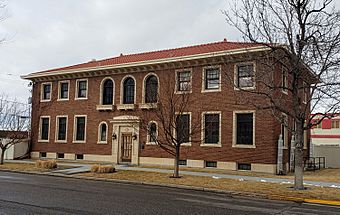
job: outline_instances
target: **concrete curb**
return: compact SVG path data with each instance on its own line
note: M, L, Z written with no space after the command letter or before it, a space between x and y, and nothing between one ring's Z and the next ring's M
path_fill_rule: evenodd
M65 175L65 174L45 172L29 171L22 171L7 169L0 169L0 171L7 172L11 172L28 174L33 175L42 175L54 177L58 177L78 179L97 181L113 182L125 184L144 185L171 188L184 189L189 190L202 191L222 194L226 194L232 197L246 197L266 199L292 201L298 203L307 203L325 205L336 206L340 206L340 201L324 200L314 199L300 198L283 196L262 194L243 192L231 191L214 189L210 188L198 187L185 185L165 184L148 182L144 182L131 180L109 179L84 176Z

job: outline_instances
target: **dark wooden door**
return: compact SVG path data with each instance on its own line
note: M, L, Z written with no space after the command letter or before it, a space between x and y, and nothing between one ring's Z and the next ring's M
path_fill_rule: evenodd
M121 152L121 158L122 162L131 162L132 148L132 134L130 133L123 133L122 135Z

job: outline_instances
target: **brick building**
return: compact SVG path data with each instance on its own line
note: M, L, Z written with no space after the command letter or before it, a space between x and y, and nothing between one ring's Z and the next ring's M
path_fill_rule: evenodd
M181 164L191 167L214 167L233 170L239 169L275 173L276 169L278 148L277 143L281 132L284 141L283 164L289 164L289 132L271 115L270 111L257 110L249 104L239 102L242 92L238 89L254 90L260 87L255 78L262 66L253 57L269 50L265 46L249 43L231 42L225 41L173 49L120 56L56 69L28 74L22 77L33 82L32 139L32 157L41 157L61 159L107 161L116 163L127 162L134 164L150 164L173 165L173 159L169 154L154 144L147 132L140 129L140 116L157 108L157 99L154 95L159 93L159 97L165 96L165 84L174 83L174 94L186 93L195 99L190 108L183 118L186 126L201 124L202 129L201 134L196 134L202 141L182 144ZM286 84L288 78L279 64L272 76L278 84ZM157 133L159 123L150 119L150 131ZM245 99L260 103L264 102L262 97L250 96ZM225 76L232 77L234 84L228 82ZM285 92L279 92L280 96L290 96Z

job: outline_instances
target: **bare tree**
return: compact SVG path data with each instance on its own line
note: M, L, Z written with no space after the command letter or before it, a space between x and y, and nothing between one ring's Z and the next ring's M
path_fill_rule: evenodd
M179 178L179 162L181 155L181 146L186 143L192 143L200 141L201 127L201 123L199 122L191 120L191 118L198 118L197 116L189 115L188 112L192 109L193 105L196 101L192 95L191 90L192 86L190 81L191 77L185 75L182 77L184 82L178 83L168 75L165 75L166 79L161 81L162 84L160 89L161 93L149 91L149 92L145 99L152 102L147 104L149 110L145 110L141 115L141 121L140 125L142 130L146 131L148 135L148 141L156 145L174 157L174 171L173 178ZM155 130L155 128L157 122L158 127ZM149 123L151 122L156 122L156 123Z
M0 97L0 147L1 151L0 164L3 164L6 150L7 150L14 145L28 140L28 131L30 126L28 112L27 105L21 103L17 101L12 101L8 100L6 96L2 95Z
M252 91L244 91L244 93L256 94L265 98L266 104L256 105L257 109L270 109L277 119L283 122L282 113L296 123L286 123L294 133L296 142L295 151L295 189L304 189L303 182L303 172L304 168L303 153L304 132L320 122L324 117L332 117L339 109L340 88L338 75L340 59L340 13L332 4L332 0L243 0L234 2L230 10L223 11L227 21L230 25L237 28L242 34L245 40L266 46L268 50L265 55L257 56L262 65L263 72L258 76L256 69L256 81L262 86ZM282 77L280 83L275 83L273 76ZM275 74L279 65L282 65L282 74ZM310 117L311 110L316 114ZM282 91L286 92L290 96L285 96Z

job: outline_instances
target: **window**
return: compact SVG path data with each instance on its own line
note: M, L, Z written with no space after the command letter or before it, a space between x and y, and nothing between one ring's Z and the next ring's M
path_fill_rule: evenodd
M204 70L204 90L219 90L220 88L220 68L208 68Z
M76 84L77 82L76 98L81 99L86 99L87 97L87 84L88 84L87 80L77 80Z
M204 144L218 144L220 140L220 130L219 132L220 126L220 114L204 114Z
M303 82L303 102L306 104L308 101L309 88L308 84L304 81Z
M75 129L74 137L74 141L83 142L85 141L86 129L86 117L84 116L75 116L75 124L74 131Z
M176 138L178 143L189 143L190 141L190 115L188 114L180 114L182 115L177 115L176 120Z
M178 164L182 166L186 166L187 164L187 160L180 160L179 159Z
M51 99L52 83L42 83L42 96L41 100L44 101L50 101Z
M108 129L107 123L103 122L99 125L98 143L107 143Z
M124 80L123 85L123 104L134 104L135 92L135 82L133 78L132 77L128 77Z
M76 154L76 160L83 160L84 159L84 155L82 154Z
M320 123L316 125L317 130L318 129L322 129L322 122L320 122Z
M62 81L64 82L59 82L59 100L68 100L69 96L69 82L67 81Z
M157 124L154 122L150 122L149 124L148 131L148 135L147 142L152 143L157 143L157 135L158 137Z
M182 72L177 72L177 91L180 92L191 91L191 71L180 71Z
M113 81L110 79L108 79L104 81L102 88L102 104L105 105L112 105L113 103Z
M64 159L65 156L64 153L57 153L57 158L60 159Z
M281 82L282 91L286 93L288 92L288 73L287 69L283 67L282 70L282 84Z
M252 64L247 64L245 65L237 65L237 77L236 86L239 88L250 88L254 87L254 65Z
M245 145L252 145L254 140L253 139L253 113L237 113L236 116L236 144Z
M48 117L41 117L40 124L40 140L47 141L49 140L49 132L50 122L50 118Z
M40 152L39 155L40 158L46 158L46 152Z
M281 130L281 134L284 148L285 147L289 146L288 145L288 128L287 130L288 122L287 115L283 114L282 117Z
M241 163L239 163L237 164L238 170L249 170L247 171L251 170L251 164Z
M332 120L332 123L331 128L340 128L340 121L338 120Z
M157 103L158 89L158 80L156 76L155 75L151 75L149 76L148 76L145 82L145 103Z
M56 129L57 127L56 132L57 130L56 136L56 140L59 141L66 141L67 127L67 117L65 116L57 116L57 124Z
M205 161L205 167L216 168L217 166L217 162L215 161Z

